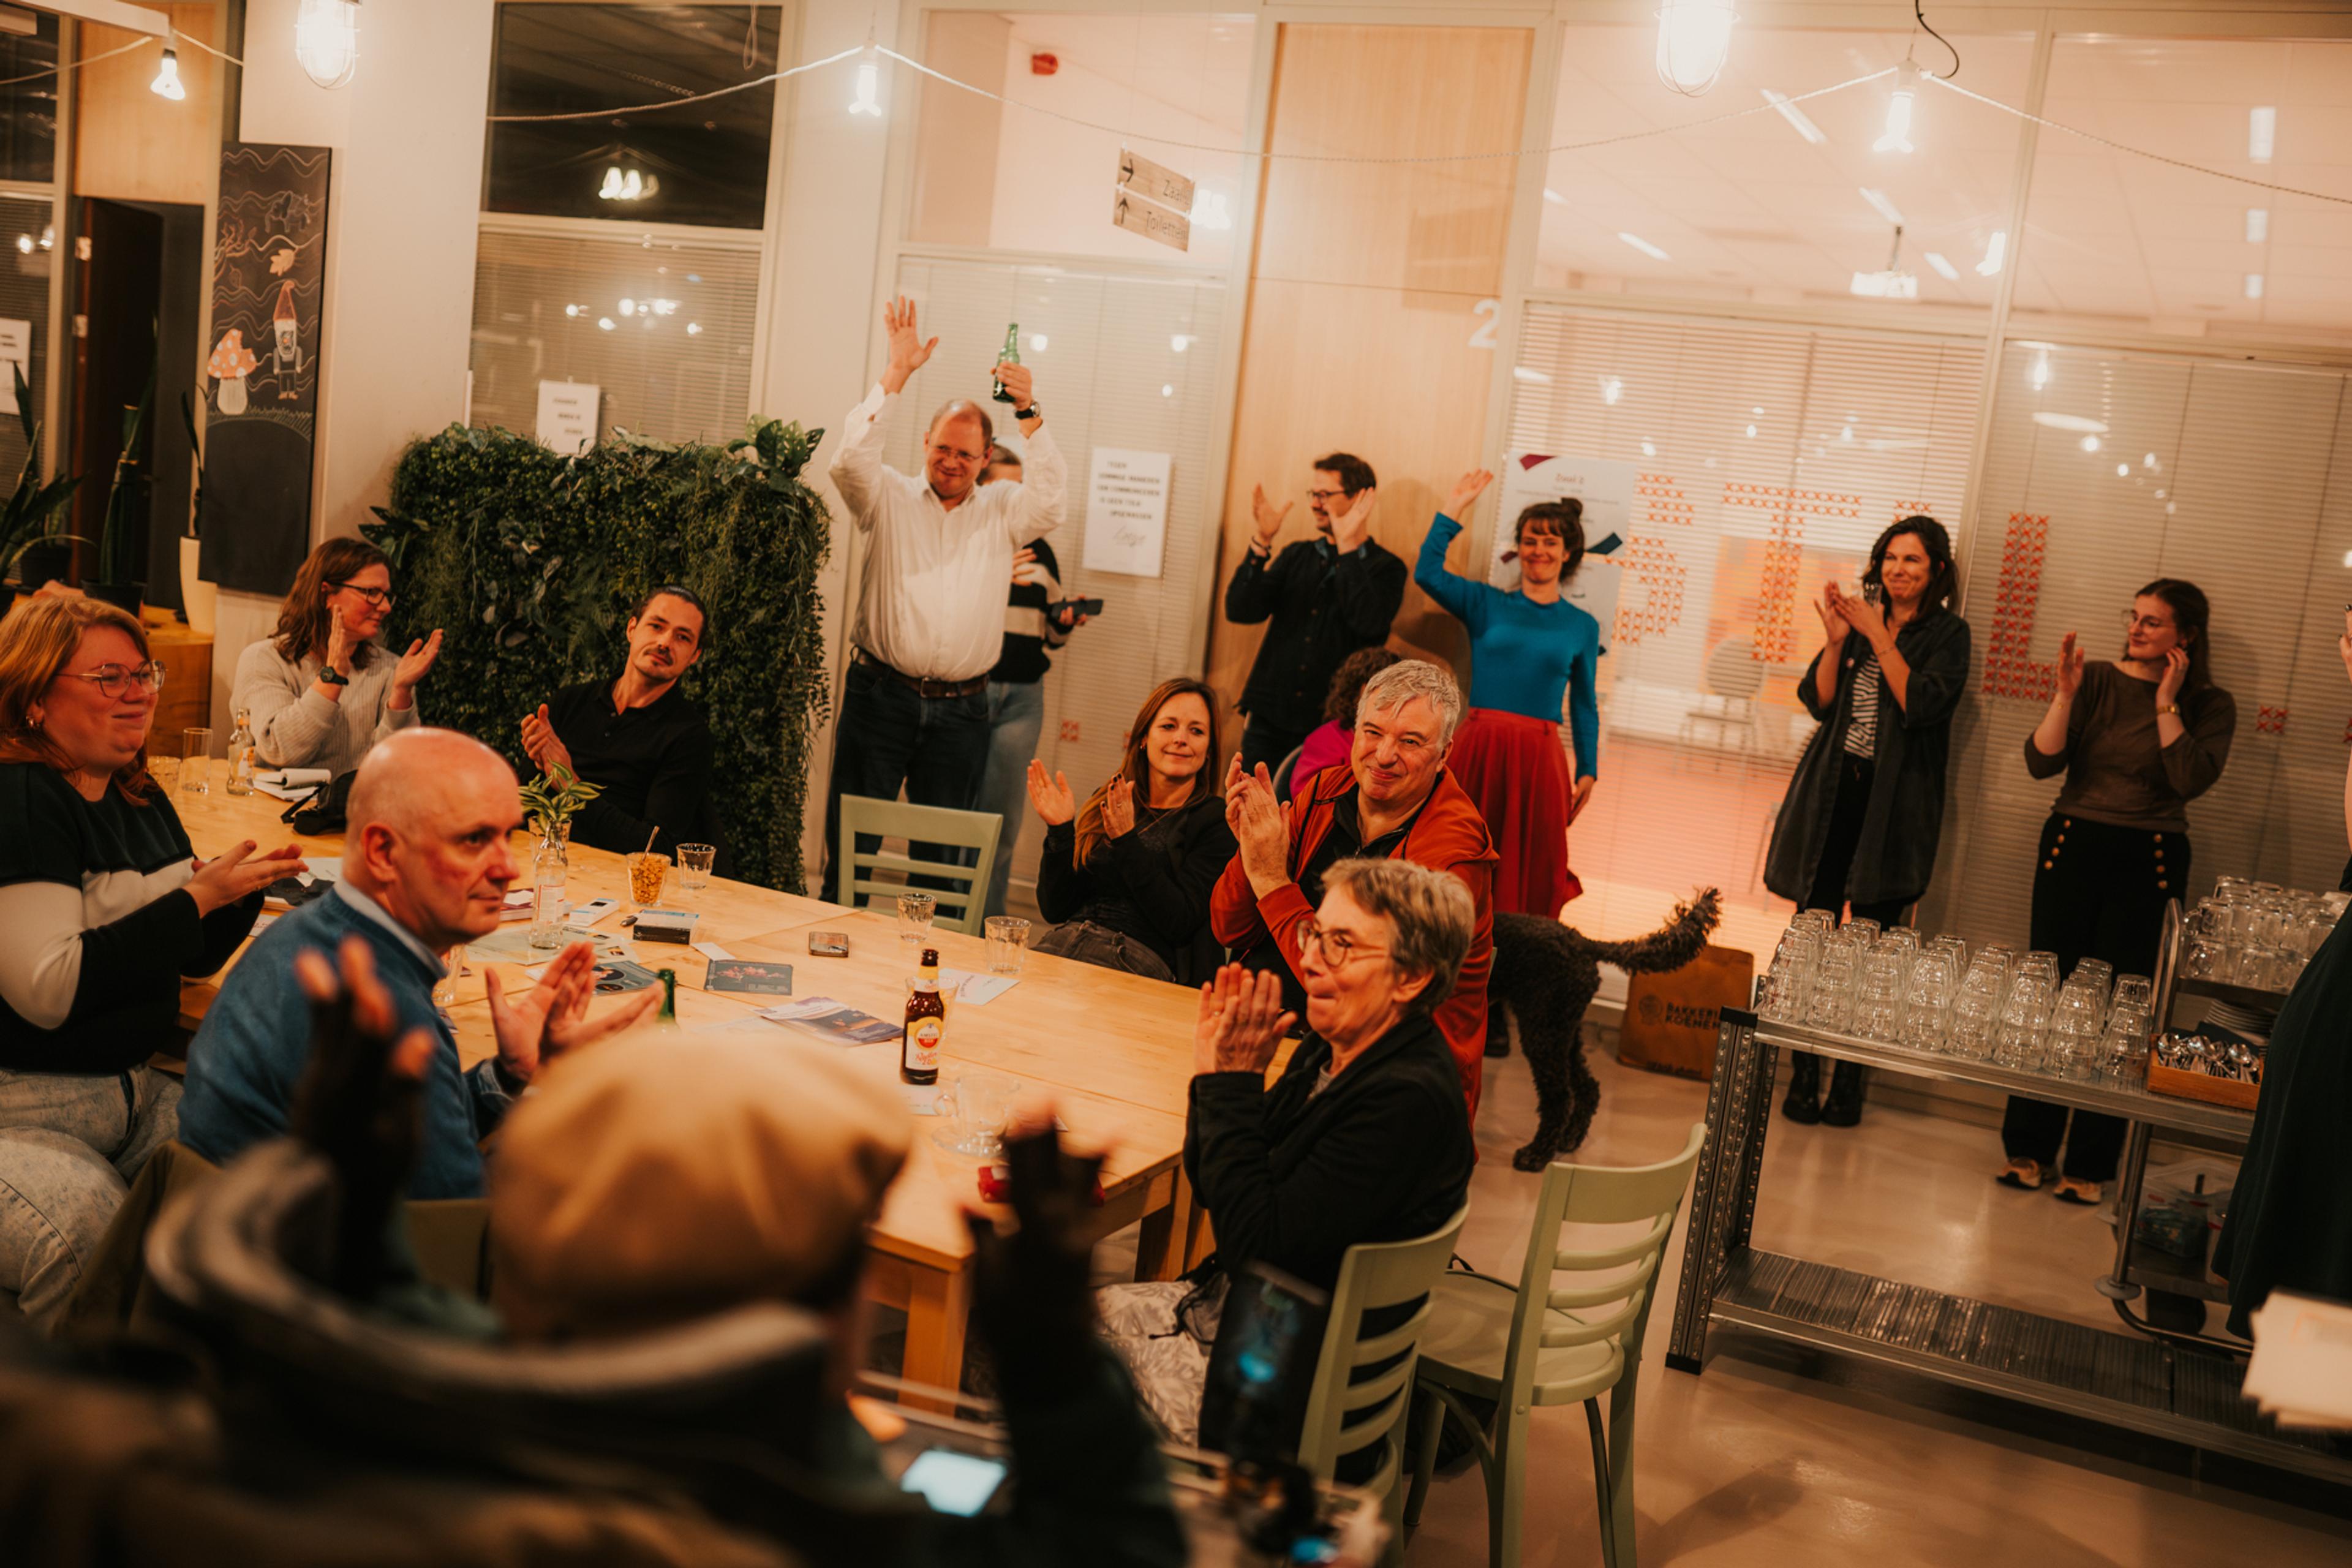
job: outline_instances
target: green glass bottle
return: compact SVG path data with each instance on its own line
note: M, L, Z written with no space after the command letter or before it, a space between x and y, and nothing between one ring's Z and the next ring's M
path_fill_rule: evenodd
M1009 324L1003 346L999 357L999 363L1020 363L1017 321ZM1011 405L1016 400L1006 390L1001 381L992 381L992 399Z
M663 998L657 1014L656 1028L676 1033L681 1029L677 1012L675 997L676 994L677 977L675 969L664 968L656 972L663 988Z

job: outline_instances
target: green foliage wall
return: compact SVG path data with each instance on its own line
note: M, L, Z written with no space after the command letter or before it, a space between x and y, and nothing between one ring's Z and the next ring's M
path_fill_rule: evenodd
M442 627L444 650L423 694L429 720L480 736L531 776L520 745L520 721L562 685L621 671L627 613L651 587L674 581L695 590L710 612L705 651L683 686L709 717L716 742L718 805L740 879L798 891L811 734L829 700L815 575L829 549L829 517L820 498L796 477L823 433L758 420L730 447L656 442L625 433L578 458L560 457L526 437L454 426L411 447L395 469L390 502L362 531L392 558L400 598L388 646Z

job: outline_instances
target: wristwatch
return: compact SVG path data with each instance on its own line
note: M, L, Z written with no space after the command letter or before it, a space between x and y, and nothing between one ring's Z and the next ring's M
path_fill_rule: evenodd
M347 686L351 683L349 677L336 670L331 666L323 667L318 678L323 683L338 686Z
M1030 418L1042 416L1040 407L1034 401L1025 408L1017 408L1013 411L1016 420L1025 420Z

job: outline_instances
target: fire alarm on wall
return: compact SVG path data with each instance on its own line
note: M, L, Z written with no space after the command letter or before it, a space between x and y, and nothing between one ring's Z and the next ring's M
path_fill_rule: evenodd
M1033 74L1039 76L1049 76L1058 72L1058 57L1051 52L1034 52L1029 62Z

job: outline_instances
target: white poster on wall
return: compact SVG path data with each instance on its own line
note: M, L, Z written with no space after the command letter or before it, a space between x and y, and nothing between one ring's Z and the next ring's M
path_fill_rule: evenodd
M1157 578L1161 576L1171 462L1170 454L1097 447L1092 452L1086 527L1084 565L1087 570Z
M30 384L30 350L32 325L29 321L0 319L0 361L14 366L14 371L0 370L0 395L12 405L16 374L23 374ZM37 398L37 389L33 389Z
M1636 474L1633 464L1571 456L1515 451L1507 453L1498 479L1498 506L1488 570L1488 582L1507 590L1518 585L1516 561L1505 559L1516 549L1515 521L1526 506L1573 498L1582 504L1581 522L1588 552L1565 597L1595 616L1604 655L1612 641L1623 571L1619 558L1631 526Z
M571 456L584 452L595 444L601 394L598 384L542 380L538 383L538 401L535 431L538 438L559 455Z

